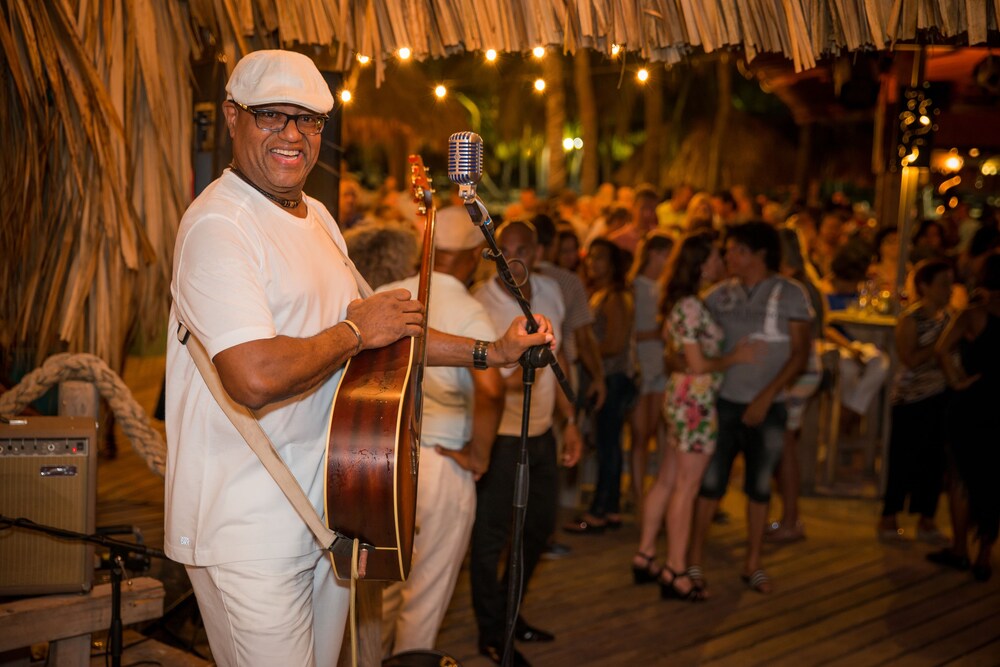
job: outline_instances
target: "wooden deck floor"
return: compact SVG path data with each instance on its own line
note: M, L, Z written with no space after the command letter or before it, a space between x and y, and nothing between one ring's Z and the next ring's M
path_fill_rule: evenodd
M738 577L745 533L742 495L734 489L722 503L731 518L727 524L713 526L705 566L713 597L702 605L660 600L655 586L634 587L628 565L637 540L637 528L627 522L621 530L594 536L559 536L573 548L569 557L541 563L522 607L529 622L557 633L556 642L519 647L536 666L707 665L731 666L770 665L832 665L852 667L871 665L1000 665L1000 574L987 583L975 583L968 574L941 569L924 561L927 545L885 546L874 540L874 525L880 507L871 499L804 498L801 506L809 539L792 545L766 547L765 564L775 583L775 593L765 597L747 590ZM162 480L151 474L123 439L117 460L100 462L98 524L131 523L141 528L149 544L162 545ZM476 653L476 631L470 603L467 570L463 571L439 638L439 647L468 667L492 665ZM162 358L132 359L125 378L140 402L151 411L157 395Z

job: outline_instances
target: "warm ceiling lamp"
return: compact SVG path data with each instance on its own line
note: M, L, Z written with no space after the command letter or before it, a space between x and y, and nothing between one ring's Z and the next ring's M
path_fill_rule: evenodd
M407 60L411 57L412 53L410 48L406 47L401 47L397 53L398 57L402 60Z
M439 84L434 88L434 93L437 98L442 99L447 95L447 90L445 86Z
M645 83L649 79L649 74L648 69L642 68L637 71L636 77L639 82Z
M534 85L535 90L539 92L544 92L546 85L545 80L540 78L535 80Z
M342 102L346 104L352 100L352 93L348 90L345 89L340 92L339 96Z
M541 46L537 46L533 48L532 52L535 58L543 58L545 54L545 47Z
M485 53L486 60L492 62L496 60L497 56L497 51L494 49L488 49Z

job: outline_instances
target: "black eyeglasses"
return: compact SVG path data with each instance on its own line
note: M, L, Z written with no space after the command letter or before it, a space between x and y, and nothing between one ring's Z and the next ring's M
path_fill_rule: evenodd
M298 131L305 135L317 135L321 133L329 117L325 115L313 114L289 114L269 109L255 109L241 103L232 101L238 108L253 115L257 128L271 132L280 132L285 129L289 121L294 119Z

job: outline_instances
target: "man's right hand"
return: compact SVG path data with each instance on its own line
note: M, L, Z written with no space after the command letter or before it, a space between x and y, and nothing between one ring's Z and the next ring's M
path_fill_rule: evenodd
M348 305L346 317L357 325L362 337L362 350L383 347L407 336L419 336L423 331L424 311L422 303L412 299L409 291L404 288L377 293L365 299L355 300Z

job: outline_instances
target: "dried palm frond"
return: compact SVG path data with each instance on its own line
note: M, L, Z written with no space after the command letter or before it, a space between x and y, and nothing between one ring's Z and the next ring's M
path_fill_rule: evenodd
M177 223L187 201L190 177L190 21L180 5L152 0L8 0L0 11L0 39L4 68L10 73L0 91L0 111L10 132L6 140L11 168L0 173L0 188L12 196L4 198L0 242L4 250L0 340L5 348L32 347L37 361L56 351L93 352L120 370L127 341L137 326L150 331L163 325L168 302L170 257Z

